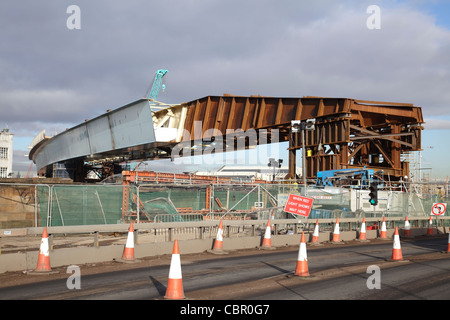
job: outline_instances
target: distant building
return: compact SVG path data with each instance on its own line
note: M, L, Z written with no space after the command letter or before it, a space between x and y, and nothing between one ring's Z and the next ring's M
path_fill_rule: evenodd
M195 175L203 175L232 178L233 180L238 182L241 181L248 181L261 180L272 181L275 177L275 180L284 180L289 171L287 166L283 166L279 168L275 168L266 166L245 166L225 165L221 167L221 168L214 172L196 172ZM296 171L297 175L301 175L301 168L296 167Z
M0 132L0 178L5 178L9 177L12 173L13 149L13 134L9 132L9 129L2 129Z

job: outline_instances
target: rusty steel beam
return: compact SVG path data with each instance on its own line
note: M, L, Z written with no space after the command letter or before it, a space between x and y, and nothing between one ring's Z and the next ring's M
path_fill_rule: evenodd
M349 100L350 106L350 117L346 118L343 123L337 121L338 117L328 117L324 123L323 118L316 118L316 130L307 133L305 147L308 151L306 161L306 170L307 178L315 179L317 171L326 170L367 167L382 171L385 175L389 175L393 180L397 180L405 176L409 176L409 164L401 161L401 153L421 150L421 134L423 119L421 109L410 104L393 103L369 101ZM299 145L290 148L300 148L303 146Z
M186 122L184 128L190 135L183 141L221 136L225 138L229 132L267 129L270 136L270 130L277 129L279 141L289 141L289 178L295 177L295 151L302 148L301 132L290 135L291 120L299 120L316 119L315 130L305 134L305 147L307 149L306 166L307 179L315 179L317 171L364 166L382 170L392 178L397 179L409 174L407 164L400 161L401 153L421 150L421 133L423 120L421 108L408 103L360 100L344 98L310 97L294 98L254 96L249 97L225 95L223 96L207 96L181 105L187 108ZM258 144L265 143L258 138Z
M252 96L248 97L226 95L222 96L209 96L182 104L184 106L188 108L184 130L185 129L190 132L194 132L194 122L198 121L202 122L202 135L209 129L214 129L223 134L228 130L234 130L241 129L245 131L249 129L257 129L283 127L290 126L291 120L303 120L337 114L342 114L349 113L348 104L346 99L308 97L300 98L287 98ZM203 137L213 136L211 131Z
M222 96L209 96L173 106L151 113L146 100L140 100L81 124L35 146L30 153L30 158L41 167L60 161L76 161L81 165L87 161L93 163L130 160L151 160L166 157L174 157L178 152L185 156L199 155L193 150L205 150L217 141L223 141L222 146L209 153L234 151L262 144L289 141L289 177L295 178L295 152L304 147L306 151L306 178L314 179L318 170L342 169L365 166L385 171L394 180L408 174L408 164L401 161L401 153L421 150L421 134L423 120L421 108L408 103L399 103L323 97L289 97L235 96L226 94ZM315 119L315 130L306 132L303 147L301 132L291 134L291 121ZM89 133L74 135L81 138L74 149L72 136L82 130ZM123 127L117 130L116 126L109 128L107 120L111 118ZM109 136L114 137L112 146L107 144ZM141 112L138 118L133 110L139 107ZM106 124L101 127L97 123ZM141 128L146 130L135 131Z

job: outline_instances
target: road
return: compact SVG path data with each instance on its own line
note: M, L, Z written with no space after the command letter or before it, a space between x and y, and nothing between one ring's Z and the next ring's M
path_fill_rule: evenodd
M308 265L311 277L305 278L293 276L297 261L298 247L285 247L274 250L244 250L223 255L216 255L209 253L186 255L181 254L181 260L184 292L189 301L208 300L258 300L262 301L277 300L305 300L326 299L335 300L368 299L394 300L401 299L450 299L450 254L442 252L447 250L447 237L423 237L419 239L402 240L401 244L404 261L397 262L388 261L392 253L392 241L374 240L366 244L355 241L344 244L327 244L315 247L307 245ZM80 289L68 289L67 284L72 274L62 270L55 278L51 275L37 276L15 274L18 278L23 277L27 283L0 288L0 299L7 300L27 299L48 300L66 299L99 300L163 300L167 283L170 260L170 256L143 261L135 265L114 263L119 267L110 266L107 272L89 273L90 266L81 266ZM368 283L380 283L380 289L368 289ZM368 266L376 266L380 272L368 271ZM77 283L72 279L72 284Z

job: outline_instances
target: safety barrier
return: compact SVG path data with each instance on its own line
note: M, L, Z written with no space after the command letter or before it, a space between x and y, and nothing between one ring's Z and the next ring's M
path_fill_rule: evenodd
M44 247L39 249L39 260L36 251L14 252L0 253L0 272L24 270L29 270L35 268L37 262L41 261L43 256L52 258L51 267L55 267L76 264L95 263L114 260L118 261L123 257L124 249L124 242L119 245L108 244L104 245L99 240L99 233L129 233L131 227L127 224L108 225L70 226L27 228L25 234L32 235L49 234L50 238ZM154 223L148 223L134 224L134 233L138 236L133 239L138 245L135 251L138 259L144 257L161 255L170 253L173 241L178 240L183 243L183 253L198 253L208 251L212 246L212 241L218 232L219 220L210 221ZM283 246L298 245L300 235L311 235L313 230L318 223L320 230L319 242L328 242L333 243L331 236L335 239L336 228L339 233L339 242L357 240L362 220L354 218L344 218L342 219L323 219L319 220L309 219L300 220L292 219L286 219L274 220L272 224L273 231L271 246L278 247ZM221 220L223 227L221 235L224 239L224 250L232 250L262 247L262 235L267 236L268 220ZM52 250L52 236L65 235L86 234L95 237L90 244L77 247L71 246ZM380 226L382 222L387 224L387 234L390 240L394 235L394 229L403 231L405 220L399 217L390 217L383 220L376 218L364 218L368 228L375 225ZM408 219L411 226L411 236L430 235L430 219L425 217L412 217ZM434 235L448 233L450 217L439 217L431 220ZM147 232L155 232L159 230L165 230L167 237L158 241L140 242L139 238ZM378 228L367 231L367 240L379 238ZM182 230L195 236L182 239L177 232ZM10 235L3 228L0 232L1 237L14 236L12 231ZM46 271L50 271L50 261L45 261ZM14 230L16 234L20 230Z
M239 219L244 216L250 219L267 219L273 212L278 220L290 216L282 210L287 196L291 194L304 194L305 190L300 185L288 184L249 184L209 185L189 184L185 185L167 184L117 185L107 184L73 185L55 184L17 184L0 183L0 228L36 226L65 226L128 223L129 221L144 222L176 222L221 218L226 219ZM308 186L307 195L314 198L310 219L340 218L379 217L428 216L435 203L447 203L447 193L426 196L411 191L387 190L379 192L380 204L375 207L369 205L364 190L350 188L336 191Z
M175 234L192 234L191 239L205 239L214 237L219 223L219 219L212 220L173 222L134 223L134 228L136 233L166 234L167 236L162 238L161 241L172 241ZM312 232L317 222L321 231L332 231L337 220L332 218L325 219L276 219L272 220L273 231L274 235L293 234L298 234L302 232ZM49 234L56 235L83 234L95 237L103 233L127 233L129 226L128 224L109 224L106 225L55 226L47 228ZM267 219L253 220L247 219L235 220L231 219L229 220L223 219L224 230L224 237L238 237L253 236L257 235L257 231L265 230ZM379 230L382 224L383 218L385 219L387 229L393 229L396 227L403 228L405 223L405 219L401 217L369 217L365 219L366 228L369 230ZM0 237L19 235L40 235L43 231L43 227L30 227L32 228L14 229L0 229ZM362 218L340 218L339 221L341 231L358 231L361 226ZM450 217L444 216L432 218L433 227L447 233L450 226ZM429 228L430 217L408 217L409 223L412 229L417 228Z

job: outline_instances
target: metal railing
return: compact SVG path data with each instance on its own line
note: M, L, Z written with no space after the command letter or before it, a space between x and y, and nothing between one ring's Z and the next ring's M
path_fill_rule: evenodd
M175 222L141 223L132 224L136 233L142 235L151 235L151 242L159 242L172 241L175 239L185 240L202 239L211 239L216 237L219 224L219 220L209 220L207 221ZM302 232L309 233L313 232L316 222L319 223L320 232L332 232L337 219L276 219L271 222L273 230L273 235L298 234ZM90 235L97 239L99 234L112 233L127 233L129 226L126 224L112 224L106 225L62 226L48 227L48 234L55 235L81 234ZM261 236L264 234L267 224L267 219L261 220L223 220L223 224L224 230L223 234L224 238L239 237L248 237ZM343 218L339 220L341 232L352 231L359 231L361 226L362 218ZM433 228L437 230L436 234L441 233L448 233L450 226L450 217L438 217L433 219ZM412 229L417 228L423 228L424 230L429 227L429 218L423 217L413 217L408 219ZM396 227L403 228L405 219L398 217L385 217L386 225L387 229L392 229ZM366 218L366 225L381 227L382 219L378 218ZM27 234L32 235L40 235L43 231L43 227L34 227L32 228L27 228Z
M160 223L213 220L221 219L228 220L262 220L272 216L276 219L295 219L296 217L284 212L284 203L289 193L302 194L306 191L299 184L281 184L235 185L197 185L193 186L160 184L154 185L133 185L129 187L134 198L130 197L130 213L134 213L136 223L145 222ZM58 226L127 223L122 218L123 185L82 185L14 184L0 183L0 213L13 215L12 211L17 210L17 216L25 212L30 226ZM377 207L370 206L365 199L367 191L349 188L339 193L332 193L333 190L308 186L307 195L314 198L314 202L309 219L357 218L404 217L429 217L433 203L440 202L447 202L446 194L433 194L426 196L413 192L413 187L402 191L386 190L379 193L381 205ZM2 192L9 188L8 195L2 196ZM191 211L180 211L187 206ZM206 193L209 186L211 193Z

